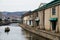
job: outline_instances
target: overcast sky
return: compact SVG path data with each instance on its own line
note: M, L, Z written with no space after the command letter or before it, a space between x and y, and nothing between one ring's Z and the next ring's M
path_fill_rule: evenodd
M53 0L0 0L0 11L24 11L35 10L33 9L39 8L37 7L41 4L39 3L47 3Z

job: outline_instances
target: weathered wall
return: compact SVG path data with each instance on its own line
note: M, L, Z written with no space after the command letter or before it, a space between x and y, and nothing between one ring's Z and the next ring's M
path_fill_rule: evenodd
M44 29L45 27L43 25L43 11L38 11L38 13L40 21L40 29Z
M59 14L57 15L59 15L58 19L59 17L58 21L59 25L58 23L59 27L58 30L59 28L59 33L60 31L60 4L59 6Z
M58 13L59 9L58 11L59 7L60 6L55 6L56 11L55 15L52 15L52 7L51 10L51 18L58 18L59 11ZM56 31L58 31L58 22L57 20L56 27ZM51 25L52 27L52 24ZM51 29L52 31L52 28Z
M51 12L51 8L47 9L45 11L45 28L46 30L50 30L51 28L49 19L50 19Z

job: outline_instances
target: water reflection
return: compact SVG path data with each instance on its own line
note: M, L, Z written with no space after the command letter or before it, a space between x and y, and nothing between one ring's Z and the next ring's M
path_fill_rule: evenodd
M0 40L46 40L44 39L43 38L31 33L25 30L18 26L18 22L17 24L14 23L9 25L4 26L0 26ZM7 34L7 31L5 34L5 31L4 31L7 26L8 28L9 26L10 30Z
M26 37L21 33L23 33L21 28L17 25L13 24L15 25L10 24L12 25L2 26L0 26L0 40L27 40ZM10 29L11 30L7 33L4 32L5 28L5 27L9 27Z

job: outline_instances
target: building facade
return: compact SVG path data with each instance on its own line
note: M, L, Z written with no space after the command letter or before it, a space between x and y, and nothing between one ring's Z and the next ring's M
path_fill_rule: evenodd
M45 5L44 5L41 7L29 13L32 13L27 16L25 16L23 20L30 20L30 22L27 22L28 24L31 23L31 25L35 26L34 27L39 29L51 31L60 32L60 0L55 0L51 2ZM26 24L26 21L24 21L25 22ZM31 21L32 18L32 22ZM32 14L32 17L31 16Z
M34 28L39 29L40 27L40 22L39 15L37 11L32 11L32 16L33 14L32 20L33 18L33 24Z
M58 32L59 31L60 33L60 26L59 28L60 24L60 0L55 1L57 0L55 0L43 6L39 9L38 10L39 15L40 19L40 27L41 29L50 30Z
M32 16L31 12L28 12L24 14L23 19L23 24L30 25L28 26L33 26L33 18L32 20L33 14Z

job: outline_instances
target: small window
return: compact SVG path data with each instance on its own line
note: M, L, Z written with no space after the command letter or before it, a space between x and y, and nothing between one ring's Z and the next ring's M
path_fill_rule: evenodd
M38 16L38 11L37 13L37 18Z
M52 15L55 15L56 14L56 10L54 6L52 9Z
M31 26L31 20L29 21L30 23Z

